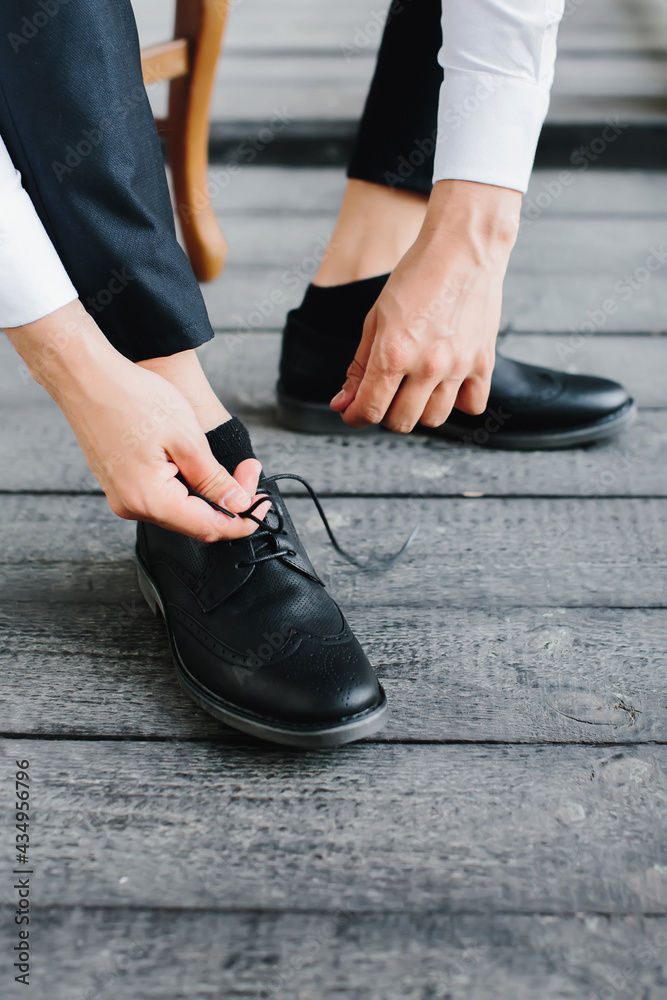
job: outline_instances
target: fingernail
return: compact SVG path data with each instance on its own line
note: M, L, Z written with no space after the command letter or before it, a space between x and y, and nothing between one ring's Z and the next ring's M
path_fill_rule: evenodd
M239 511L245 510L251 503L251 498L246 492L241 489L234 488L227 493L223 498L223 505L231 508L235 508Z
M331 400L331 404L335 404L339 403L343 401L345 397L345 390L341 389L339 393Z

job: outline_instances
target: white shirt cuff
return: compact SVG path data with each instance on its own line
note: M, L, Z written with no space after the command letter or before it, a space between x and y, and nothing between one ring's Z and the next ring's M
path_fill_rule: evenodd
M463 179L515 189L525 193L529 181L541 128L549 106L549 91L541 85L512 77L483 73L458 72L447 68L440 93L437 137L433 181L448 179Z
M0 139L0 328L10 328L32 322L77 299L78 295L57 254L26 191L22 188L19 174L15 170L4 145Z

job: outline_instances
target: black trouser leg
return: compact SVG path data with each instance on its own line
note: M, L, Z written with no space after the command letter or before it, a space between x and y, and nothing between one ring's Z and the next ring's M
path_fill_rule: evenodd
M373 78L360 124L357 139L348 170L348 177L427 194L431 191L436 134L439 90L443 79L443 71L437 60L442 41L441 18L441 0L394 0L389 12Z
M201 294L189 264L177 241L158 136L142 81L139 44L130 0L1 0L0 29L4 51L0 63L0 131L31 198L83 302L113 345L132 361L172 354L197 346L213 335Z

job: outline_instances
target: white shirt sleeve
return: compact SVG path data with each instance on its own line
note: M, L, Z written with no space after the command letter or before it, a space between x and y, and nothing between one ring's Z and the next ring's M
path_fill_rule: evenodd
M558 26L563 14L565 0L443 0L442 26L444 41L438 58L445 71L439 101L437 137L433 180L464 179L526 191L540 131L548 109L550 89L553 81Z
M26 191L22 188L20 175L16 170L4 143L0 136L0 328L9 328L35 321L76 299L78 295L57 254Z

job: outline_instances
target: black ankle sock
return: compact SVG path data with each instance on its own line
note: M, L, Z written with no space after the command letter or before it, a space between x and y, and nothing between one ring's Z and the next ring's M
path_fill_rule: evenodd
M330 287L308 286L301 306L289 313L283 339L280 367L280 389L286 394L305 401L327 403L341 388L345 380L347 370L354 356L362 335L365 318L378 297L388 278L388 274Z
M361 337L365 318L381 292L390 274L385 274L366 279L339 285L326 287L317 286L312 284L308 286L302 303L298 310L301 321L307 325L314 325L322 334L339 336L345 339L358 342Z
M229 472L233 474L238 464L245 459L255 457L249 434L245 426L236 417L232 418L205 434L212 452L217 461Z

